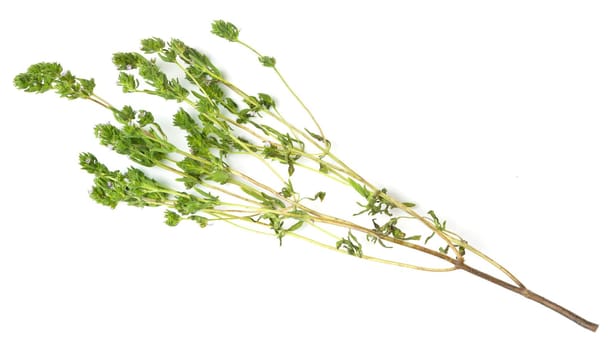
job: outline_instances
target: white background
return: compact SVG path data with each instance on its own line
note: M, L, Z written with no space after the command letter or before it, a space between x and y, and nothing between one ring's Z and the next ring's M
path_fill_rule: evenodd
M616 7L612 1L376 1L279 2L261 1L224 1L121 2L9 1L0 7L0 95L2 110L0 129L2 204L0 227L0 349L412 349L524 349L528 348L611 349L615 347L614 267L616 173L614 169L616 94ZM77 153L84 151L106 154L111 164L128 164L100 149L90 129L110 116L93 104L22 93L12 88L12 77L37 61L58 61L78 75L96 77L99 93L119 104L133 101L119 92L110 58L112 52L138 49L141 37L176 37L208 51L238 81L262 90L275 91L275 79L261 79L263 71L249 53L209 34L209 22L220 17L239 25L244 39L277 58L279 66L320 119L338 154L367 177L406 199L418 202L423 210L434 209L469 240L511 269L533 290L600 324L598 333L592 333L541 306L464 273L430 274L370 263L290 241L279 248L276 241L217 224L203 231L188 223L172 229L163 224L160 211L122 207L113 211L88 199L91 178L76 165Z

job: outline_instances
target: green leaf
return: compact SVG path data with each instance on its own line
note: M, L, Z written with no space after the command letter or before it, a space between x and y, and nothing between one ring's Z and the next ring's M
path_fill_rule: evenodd
M258 97L259 102L264 109L268 109L275 108L276 105L274 99L269 95L264 93L260 93L259 92Z
M310 136L316 140L321 142L325 144L327 148L330 148L331 146L331 142L320 135L309 130L305 128L304 129Z
M406 238L406 234L403 231L396 227L392 227L390 230L391 234L397 239L404 239Z
M228 171L223 170L221 169L222 170L217 170L209 174L208 173L207 179L223 184L227 183L230 180L231 176Z
M109 171L106 166L100 163L94 155L90 153L84 152L79 155L79 161L81 168L91 174L95 174L108 173Z
M358 257L363 257L362 245L358 241L356 237L349 231L347 238L342 238L336 242L336 249L344 248L348 254Z
M260 192L247 185L241 184L240 187L243 192L260 201L261 201L265 200L265 198L262 193L263 192Z
M177 198L175 203L175 207L180 214L185 215L193 214L201 210L208 209L212 209L218 204L218 200L213 200L201 198L193 195L185 195Z
M189 49L187 45L182 41L178 39L172 38L168 43L169 48L176 54L181 56L185 56L188 49Z
M288 198L292 197L295 192L292 185L291 181L290 180L286 182L284 187L282 188L280 193L283 197Z
M194 188L195 191L201 195L204 200L214 203L214 205L218 205L219 203L219 199L217 196L213 195L210 193L202 190L198 188Z
M207 55L195 49L186 46L186 50L182 58L189 64L207 77L210 77L214 79L219 79L222 77L222 73L220 71L211 61ZM202 86L207 89L207 83L206 86Z
M199 225L201 228L205 228L208 224L208 219L205 217L197 215L193 215L189 216L189 219L194 221L199 224Z
M53 88L53 85L62 74L63 69L60 64L56 63L41 62L30 66L25 73L18 74L13 81L14 85L19 89L29 92L43 93Z
M439 218L438 218L433 210L429 210L428 213L431 217L434 224L439 231L445 231L446 229L446 221L441 222Z
M56 77L55 81L51 82L51 87L62 97L70 99L87 98L93 94L95 83L93 79L84 79L75 77L70 71L66 71L66 72ZM35 76L31 84L38 84L40 83ZM43 90L37 92L47 91L44 88Z
M382 239L373 235L367 234L366 239L370 242L374 243L375 244L378 242L381 247L389 249L393 248L393 246L386 246Z
M409 236L401 239L405 240L421 240L422 235L412 235L414 236Z
M132 70L137 68L147 61L143 56L137 53L131 52L119 52L112 55L112 61L118 70Z
M351 178L347 178L348 182L355 190L357 192L363 197L367 199L371 195L370 191L368 191L366 187L361 185Z
M170 226L177 226L182 219L181 216L174 212L170 210L166 210L165 213L165 223Z
M322 191L318 191L313 198L310 199L314 200L318 199L322 202L324 199L326 195L326 192Z
M173 117L173 125L174 125L192 134L198 133L198 125L194 119L182 108L180 108Z
M402 204L407 207L412 208L410 207L415 207L416 205L415 203L409 202L403 202Z
M176 62L177 56L176 52L170 49L164 49L159 52L158 56L162 61L172 63Z
M326 174L329 173L329 168L325 164L320 162L319 165L319 172Z
M434 237L433 236L437 233L433 232L425 239L424 244L427 244L430 239Z
M197 178L201 176L206 174L207 172L202 163L194 159L189 157L185 157L184 159L176 163L178 167L188 174L192 176Z
M143 127L152 124L154 124L154 117L152 113L148 111L144 110L139 110L138 115L138 122L139 126Z
M286 230L290 232L295 231L302 227L303 226L305 222L301 220L295 223L288 228Z
M117 121L123 124L128 124L133 120L134 120L136 116L136 112L133 110L131 106L126 105L120 110L114 110L114 115Z
M286 207L285 206L284 202L277 198L266 194L267 193L261 192L260 194L263 199L261 201L263 206L266 208L274 210L282 208Z
M260 56L259 59L263 66L268 67L275 67L276 63L276 59L274 57L266 56Z
M238 40L239 32L238 28L234 25L232 23L221 20L215 20L212 24L211 28L211 32L216 35L229 41L234 42Z
M176 181L183 183L186 189L193 189L198 183L199 185L199 180L193 177L184 177L176 179Z
M148 54L161 52L165 47L165 43L162 39L154 37L150 38L144 39L141 42L142 47L140 48L143 52Z
M101 145L115 147L120 142L121 138L121 130L115 126L109 123L99 124L95 126L94 131L95 136L100 140ZM118 152L126 155L127 151L121 148Z
M125 72L120 72L117 84L122 87L123 92L126 93L132 92L136 91L139 85L139 83L136 79L134 75L129 74Z

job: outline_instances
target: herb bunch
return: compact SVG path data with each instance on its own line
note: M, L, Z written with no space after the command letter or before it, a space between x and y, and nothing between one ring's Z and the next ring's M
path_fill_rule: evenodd
M94 80L77 77L57 63L36 63L14 78L14 86L27 92L41 93L53 90L63 98L90 100L111 112L115 122L95 125L94 132L101 144L130 159L137 165L124 170L111 170L90 153L80 153L79 162L83 169L95 177L90 197L100 204L114 208L121 203L139 207L165 207L164 220L170 227L189 220L205 228L211 221L223 221L250 231L273 236L281 246L286 238L296 238L330 250L363 259L419 270L438 272L462 270L512 291L550 308L586 328L595 331L599 326L529 290L509 271L450 230L432 209L424 214L416 210L414 203L401 201L359 175L332 152L332 144L309 109L290 86L276 66L276 58L262 54L239 38L239 30L231 23L218 20L212 23L212 34L244 47L255 54L261 64L275 74L305 112L311 124L307 127L297 126L277 108L276 99L264 92L248 92L227 79L208 55L175 38L166 42L159 38L142 39L140 52L115 52L112 60L119 72L117 83L125 93L154 95L178 103L177 111L172 117L173 123L185 136L185 144L171 142L152 111L128 106L115 106L96 94ZM311 173L322 181L344 187L357 194L358 201L347 218L324 213L329 197L324 189L305 194L302 184L295 181L299 172ZM440 262L445 266L416 264L387 257L392 247L414 251ZM267 181L257 179L236 165L247 157L257 160L272 177ZM468 265L465 254L471 254L494 266L503 274L503 279L493 276ZM144 170L153 167L165 170L172 178L155 178L148 176ZM165 72L172 67L180 74L174 77Z

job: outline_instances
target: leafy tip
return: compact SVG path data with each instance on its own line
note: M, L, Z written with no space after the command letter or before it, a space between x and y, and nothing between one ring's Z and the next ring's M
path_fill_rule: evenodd
M229 41L234 42L238 41L239 30L236 26L229 22L222 20L215 20L212 24L211 32L216 35Z

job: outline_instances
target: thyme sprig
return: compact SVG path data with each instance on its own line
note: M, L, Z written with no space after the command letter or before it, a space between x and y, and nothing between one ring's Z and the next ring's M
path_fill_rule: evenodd
M363 178L332 152L332 144L313 114L277 68L275 58L264 55L240 39L238 28L229 22L218 20L212 23L212 33L250 50L264 67L271 69L309 117L311 126L300 126L280 112L274 98L266 92L249 92L229 81L208 55L176 39L147 38L142 40L140 52L121 52L113 54L112 61L119 72L117 82L123 92L157 96L178 103L177 112L172 116L173 124L185 137L186 145L172 144L153 112L128 106L115 106L96 94L94 80L77 77L57 63L42 62L33 65L13 79L15 86L27 92L41 93L53 90L63 98L89 100L111 112L114 121L96 125L93 132L101 144L130 159L139 166L120 171L110 169L90 153L80 153L79 162L83 169L95 177L90 197L100 204L113 208L121 203L139 207L164 207L164 222L173 227L186 220L205 228L212 221L224 221L250 231L271 235L282 245L287 237L299 239L333 251L368 260L419 270L438 272L463 270L515 292L550 308L593 331L597 329L597 325L530 291L509 271L448 228L447 223L430 210L425 215L418 212L414 203L401 201ZM295 181L298 171L317 175L320 181L345 188L357 195L357 208L350 211L347 218L330 215L323 211L332 195L323 189L308 194ZM443 262L445 266L425 266L387 258L392 247L412 250ZM243 156L256 159L272 177L270 181L261 181L236 165ZM499 269L509 282L471 267L465 259L468 252ZM174 179L149 177L142 169L152 167L163 169ZM167 66L175 67L180 74L172 77L163 70ZM418 224L416 229L407 222Z

